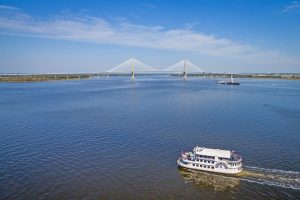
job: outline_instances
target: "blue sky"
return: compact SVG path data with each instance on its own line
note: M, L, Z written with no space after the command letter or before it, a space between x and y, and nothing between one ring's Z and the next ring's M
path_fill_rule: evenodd
M203 0L199 1L189 0L159 0L145 1L131 0L123 1L112 0L108 1L45 0L34 1L0 0L0 73L32 72L37 73L91 72L106 71L131 57L135 57L151 66L162 69L171 65L184 58L188 59L196 65L209 72L300 72L300 1L268 0L263 1L247 0L224 1Z

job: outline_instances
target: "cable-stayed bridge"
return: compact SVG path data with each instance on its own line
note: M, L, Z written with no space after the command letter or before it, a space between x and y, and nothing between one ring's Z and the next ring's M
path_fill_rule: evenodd
M183 72L184 81L185 80L187 80L187 77L188 73L203 73L204 71L204 70L198 67L189 61L185 59L184 59L164 69L163 70L163 71L168 72L176 72L178 73Z
M159 71L158 70L134 58L131 58L126 61L118 65L107 71L107 77L108 79L108 75L114 73L123 73L121 74L131 73L131 78L133 82L135 79L135 73L147 73L151 72L153 73L157 71Z
M201 73L205 72L204 70L198 67L189 61L187 60L182 60L178 62L162 70L162 71L171 72L182 72L186 70L188 71L186 72L193 73Z
M178 62L162 70L159 70L140 61L134 58L131 58L126 61L118 65L107 71L107 79L109 74L131 74L132 81L136 80L135 79L135 73L160 74L171 74L178 73L183 75L185 81L187 79L187 75L190 73L202 73L206 72L202 69L198 67L189 61L185 59Z
M121 73L132 72L133 69L136 72L154 72L158 71L157 69L146 64L134 58L131 58L126 61L118 65L107 71L108 73L112 73L116 72L117 73Z

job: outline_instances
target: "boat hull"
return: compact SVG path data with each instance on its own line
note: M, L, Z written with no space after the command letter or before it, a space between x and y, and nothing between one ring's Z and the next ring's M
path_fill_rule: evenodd
M178 159L177 161L177 165L183 168L196 170L210 172L225 174L237 174L242 172L242 168L241 170L234 171L230 171L225 169L219 169L217 168L211 169L199 167L188 164L185 164L181 162L181 159Z
M240 83L236 82L223 82L220 84L229 85L240 85Z

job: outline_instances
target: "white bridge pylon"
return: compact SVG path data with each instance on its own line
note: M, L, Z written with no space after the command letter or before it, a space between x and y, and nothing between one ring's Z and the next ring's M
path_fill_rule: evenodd
M163 71L168 72L172 72L183 73L183 76L184 80L187 80L187 74L190 73L201 73L205 72L204 70L198 67L189 61L185 59L184 59L164 69L163 70Z
M190 73L201 73L205 72L204 70L198 67L192 63L188 60L182 60L178 62L162 70L162 71L169 72L184 72L186 67L186 71Z
M133 83L135 80L135 73L138 72L146 73L147 72L154 72L158 71L158 70L134 58L131 58L126 61L107 71L107 79L109 73L131 73L131 78Z
M132 73L132 71L137 72L157 72L158 70L153 67L150 66L134 58L131 58L126 61L116 66L108 71L106 72L111 73L115 73L113 72L120 73Z

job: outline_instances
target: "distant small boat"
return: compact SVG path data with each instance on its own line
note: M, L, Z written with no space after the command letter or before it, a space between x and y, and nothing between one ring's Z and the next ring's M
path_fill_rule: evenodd
M236 174L242 172L242 157L233 151L216 149L212 149L196 146L193 150L193 152L182 152L178 160L177 159L177 164L181 167L191 169L212 172L230 174Z
M240 83L239 82L235 82L232 76L232 74L230 80L231 81L227 81L221 80L222 81L217 81L218 84L231 85L240 85Z

